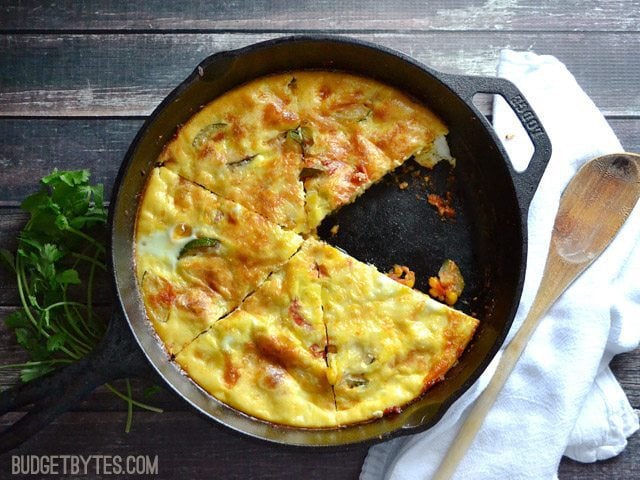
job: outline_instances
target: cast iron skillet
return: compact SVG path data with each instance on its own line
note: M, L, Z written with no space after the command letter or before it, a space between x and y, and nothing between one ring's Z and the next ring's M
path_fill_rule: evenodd
M375 45L342 37L300 36L273 40L210 56L158 106L141 129L127 153L118 174L110 211L111 269L117 302L106 336L94 352L82 360L45 377L0 394L0 415L31 403L31 411L0 435L0 451L14 448L103 383L122 377L150 375L153 370L179 395L201 413L230 428L258 438L289 445L324 446L383 440L393 436L423 431L434 425L451 405L478 378L502 344L516 312L524 279L527 244L526 218L528 207L550 157L550 142L536 116L520 92L508 80L447 74L435 71L402 54ZM399 88L432 108L450 126L449 143L458 162L453 183L441 184L449 174L439 166L433 174L433 189L450 189L457 214L455 220L442 220L426 201L417 199L411 189L401 190L394 183L384 181L370 189L357 203L344 209L321 225L320 234L336 223L340 224L338 235L327 239L361 260L371 262L384 270L394 263L409 265L417 272L419 287L425 288L424 279L436 273L444 258L453 258L461 268L468 286L458 306L482 320L472 343L446 378L401 412L370 423L336 429L319 430L291 429L256 420L225 406L196 386L171 362L152 331L139 296L133 269L133 245L135 216L143 184L165 142L203 105L236 85L264 75L295 69L336 69L369 76ZM536 150L525 172L516 172L487 120L472 103L472 97L478 92L495 93L505 98L525 127Z

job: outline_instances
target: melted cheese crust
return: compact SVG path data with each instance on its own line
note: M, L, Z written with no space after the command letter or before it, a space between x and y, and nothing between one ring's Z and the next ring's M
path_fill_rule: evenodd
M136 274L149 319L168 351L191 378L219 400L247 414L266 421L297 427L328 428L372 420L415 399L448 371L462 353L479 322L391 279L377 270L312 237L324 216L357 198L368 187L411 157L428 167L444 159L454 164L446 142L447 128L433 113L397 90L370 79L334 72L293 72L261 78L230 91L209 104L189 120L165 148L148 180L139 211L136 229Z

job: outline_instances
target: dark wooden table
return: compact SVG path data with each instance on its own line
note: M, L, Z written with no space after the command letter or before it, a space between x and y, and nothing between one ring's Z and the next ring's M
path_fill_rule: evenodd
M16 235L26 218L18 207L20 200L37 188L37 179L54 169L88 168L109 192L123 155L146 116L207 55L290 33L316 32L346 34L400 50L443 71L493 75L498 51L506 47L551 54L563 61L606 116L627 151L640 151L640 1L552 1L516 0L397 2L317 0L308 6L305 2L256 0L227 2L146 0L140 3L121 1L50 2L23 0L0 4L0 247L15 249ZM367 448L359 446L327 452L282 448L247 439L226 431L195 414L169 392L163 391L149 401L165 409L163 414L135 411L132 432L125 434L126 405L103 388L19 448L13 454L158 455L159 478L357 478ZM639 478L640 436L635 434L625 452L613 460L586 465L564 460L560 467L560 478ZM640 407L640 353L636 351L616 358L612 366L635 408ZM19 305L14 280L4 272L0 274L0 318L5 316ZM0 363L13 363L26 359L5 326L0 326ZM16 372L1 370L0 387L16 384ZM9 478L11 454L0 456L0 477ZM134 381L134 390L139 397L152 380ZM109 310L109 295L103 292L98 300ZM12 413L3 422L16 419L21 413Z

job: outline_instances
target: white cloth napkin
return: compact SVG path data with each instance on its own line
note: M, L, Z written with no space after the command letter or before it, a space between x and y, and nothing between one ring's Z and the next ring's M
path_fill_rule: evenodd
M555 479L561 456L566 455L576 460L590 462L615 456L626 447L626 439L639 428L638 418L608 366L614 355L637 348L640 338L640 206L636 206L617 237L603 254L561 297L543 319L454 476L458 479ZM509 338L521 324L532 302L541 278L560 195L568 182L582 164L597 155L622 151L622 147L599 111L562 63L553 57L506 50L501 52L497 75L510 79L518 86L539 116L552 141L553 155L529 211L529 252L523 296ZM486 386L498 363L496 358L475 385L459 399L435 427L421 434L398 438L371 448L363 466L361 479L426 479L433 475L467 414L471 403ZM533 152L525 132L502 98L494 104L494 126L516 166L521 169Z

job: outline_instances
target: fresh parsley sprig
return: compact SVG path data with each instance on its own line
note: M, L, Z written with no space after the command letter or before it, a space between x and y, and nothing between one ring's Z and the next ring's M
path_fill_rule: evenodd
M80 359L93 349L106 331L105 319L95 313L93 301L96 275L105 270L107 211L104 204L103 185L90 185L88 170L70 171L55 171L41 180L41 189L24 200L21 207L31 215L21 233L15 255L6 249L0 249L0 258L16 276L21 309L4 318L6 325L15 332L17 342L29 353L30 360L24 363L0 366L0 368L21 368L21 381L27 382L47 373L60 366ZM130 428L133 405L152 411L162 410L132 399L130 381L126 380L126 393L122 393L109 384L105 386L128 403L127 432Z

